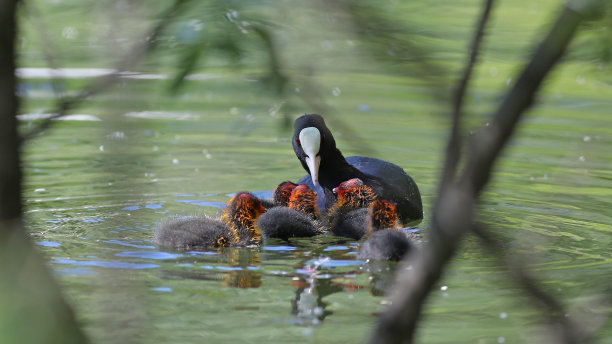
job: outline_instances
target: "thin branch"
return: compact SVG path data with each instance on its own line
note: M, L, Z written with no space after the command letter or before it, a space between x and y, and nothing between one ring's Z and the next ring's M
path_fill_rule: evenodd
M563 343L582 343L584 339L576 325L569 318L565 316L566 312L561 303L552 295L544 290L537 281L528 272L524 265L515 258L511 260L496 248L500 246L500 241L495 238L493 234L483 228L479 225L475 225L472 230L480 240L485 248L493 257L497 257L506 267L513 279L533 300L538 305L533 307L540 310L541 309L550 326L554 328L554 332L558 332L559 338Z
M513 132L521 116L533 103L534 98L542 82L553 67L560 59L573 37L578 26L586 17L568 7L565 7L548 35L539 46L527 67L523 71L514 85L496 112L490 125L485 127L477 133L471 142L469 159L462 177L461 183L472 184L474 193L480 192L487 183L495 160Z
M476 63L485 29L493 4L493 0L484 0L484 8L478 22L477 28L471 46L469 59L457 86L453 92L452 101L452 122L450 136L447 144L446 153L446 158L443 169L440 185L440 190L453 180L457 171L457 167L461 154L461 116L463 104L472 72Z
M484 127L473 139L469 147L467 164L459 181L450 183L440 192L433 212L429 240L419 254L411 254L398 267L397 280L390 295L391 305L380 317L380 321L372 335L369 343L412 343L416 330L416 325L421 315L421 310L427 297L441 277L442 272L456 251L463 236L471 230L477 198L489 179L494 163L503 147L513 132L520 117L531 104L536 93L543 80L551 69L559 60L572 38L578 26L586 17L565 6L548 36L542 42L516 83L500 106L491 125Z
M106 75L94 81L80 93L73 97L60 99L55 110L50 112L54 114L46 119L36 127L27 133L22 135L21 142L32 138L51 126L54 120L65 115L68 111L84 102L89 98L105 90L114 85L123 72L134 66L144 58L157 44L159 35L164 31L174 17L178 15L182 9L184 3L190 0L176 0L160 17L159 21L144 37L141 43L136 45L118 64L112 73Z
M26 12L27 16L36 28L41 42L42 51L49 68L54 70L58 70L59 66L57 62L59 58L56 53L57 51L52 39L49 34L49 30L44 21L34 2L28 2L23 4L22 8ZM62 90L60 88L60 81L63 79L61 75L57 75L51 79L51 84L56 98L60 99L64 97Z

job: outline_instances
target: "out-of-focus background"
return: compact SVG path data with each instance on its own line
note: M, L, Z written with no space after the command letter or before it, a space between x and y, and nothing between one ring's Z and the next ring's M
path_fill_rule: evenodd
M26 133L54 112L58 97L72 97L97 78L111 73L122 59L135 60L119 77L117 85L90 97L24 146L26 224L91 342L194 343L364 342L385 305L384 291L395 266L391 263L366 264L356 259L357 243L327 236L286 242L270 240L262 248L177 252L157 249L151 242L155 226L162 221L194 214L215 215L233 192L252 191L265 198L281 180L297 181L305 173L291 149L292 120L300 114L318 112L324 115L344 155L372 155L401 165L416 181L424 198L425 220L415 229L425 237L449 127L450 95L466 59L481 1L185 1L171 18L163 16L171 1L111 0L107 1L39 0L24 2L19 14L18 65L21 132ZM612 340L611 321L597 316L611 306L588 301L608 287L612 272L611 162L612 106L610 21L602 19L581 28L566 57L546 81L535 108L528 113L507 148L483 197L479 217L505 239L507 247L529 254L532 272L569 307L588 304L583 317L607 324L597 338L602 343ZM475 240L468 238L428 303L417 339L424 343L518 343L538 341L540 317L494 259L482 252ZM483 126L558 13L560 1L502 1L495 6L466 101L466 127ZM150 29L167 20L148 56L135 56L133 47L148 42Z

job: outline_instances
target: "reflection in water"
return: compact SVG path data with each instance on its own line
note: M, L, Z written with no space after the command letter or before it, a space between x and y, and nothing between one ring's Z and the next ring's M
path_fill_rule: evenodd
M258 249L251 249L229 248L225 257L227 257L227 265L231 267L237 267L240 269L233 269L223 277L223 285L227 287L244 288L257 288L261 286L260 256Z
M305 262L302 268L296 270L302 275L294 278L293 285L297 287L295 297L292 301L292 314L296 316L295 321L296 325L317 325L334 312L326 310L328 303L324 302L323 298L336 292L349 291L355 291L365 287L357 283L345 283L347 278L354 282L356 274L369 273L369 287L372 296L382 296L386 295L394 280L394 274L398 262L382 261L372 261L338 260L327 257L321 257L317 259L312 259ZM330 273L328 269L351 266L356 266L355 270L343 272L339 275Z
M363 271L370 273L370 291L373 296L385 296L391 287L394 280L395 269L397 265L397 262L385 261L368 261L364 266Z
M318 274L318 272L330 258L320 258L320 259L308 261L300 272L305 273L305 277L299 277L294 284L298 287L296 291L295 298L292 302L292 314L296 316L296 324L301 325L318 325L327 316L333 313L324 309L329 305L321 300L323 297L341 291L342 288L332 283L330 276L326 274L322 275Z
M188 251L189 256L184 256L177 259L177 266L188 267L190 270L164 270L163 274L167 276L178 277L185 279L197 280L220 281L224 287L245 288L259 288L262 284L262 278L260 253L258 248L219 248L216 254L210 251ZM192 264L194 257L205 265ZM193 269L198 266L201 270Z

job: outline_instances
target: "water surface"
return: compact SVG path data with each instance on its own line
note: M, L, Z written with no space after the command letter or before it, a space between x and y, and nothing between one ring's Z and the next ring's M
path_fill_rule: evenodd
M264 199L278 182L299 179L304 173L290 146L291 128L283 130L282 101L263 91L257 80L240 71L217 68L195 77L175 96L167 95L169 68L157 72L128 73L114 91L95 97L78 110L78 116L64 118L26 145L24 162L26 215L32 239L43 253L85 329L94 342L197 343L275 343L302 342L325 343L364 343L387 301L384 295L396 265L392 263L370 263L357 260L358 243L326 235L289 241L269 240L262 247L179 251L159 249L152 242L154 230L161 221L199 214L214 216L234 192L252 191ZM598 71L574 60L559 67L536 107L520 124L518 134L506 148L480 206L479 219L504 239L503 249L527 256L534 275L571 309L603 293L612 277L611 155L612 127L612 90ZM326 101L336 110L335 116L361 136L360 143L345 131L330 125L345 156L361 153L358 147L367 146L370 154L400 165L417 181L424 199L425 219L416 229L425 239L447 130L447 105L417 79L376 70L337 71L330 65L316 79ZM468 237L429 299L419 335L423 343L531 343L539 328L540 314L506 274L499 260L483 251L475 238ZM525 19L518 29L505 21L500 17L469 97L469 127L482 124L512 80L522 46L535 24ZM46 116L55 96L45 69L21 69L22 129L27 132ZM63 87L69 94L91 78L110 71L94 63L87 69L65 69ZM439 26L450 45L436 58L462 62L464 50L446 26ZM602 343L612 341L611 321L607 319L600 337ZM530 5L524 16L542 19L547 11ZM525 39L512 41L510 53L499 43L513 34ZM586 314L583 318L596 324L598 316ZM290 116L311 110L304 104ZM344 55L331 51L331 62ZM611 310L603 303L595 311ZM467 16L462 28L472 24ZM458 30L462 38L470 30ZM458 18L445 18L453 24Z

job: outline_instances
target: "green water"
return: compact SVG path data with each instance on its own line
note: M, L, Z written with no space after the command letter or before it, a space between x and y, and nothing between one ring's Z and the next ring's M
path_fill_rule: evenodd
M92 342L197 343L276 343L299 342L326 343L365 342L387 300L381 295L396 265L386 263L367 265L356 259L357 243L327 236L286 242L269 240L262 248L195 252L159 251L151 242L155 227L161 220L197 214L215 215L231 193L248 190L264 197L279 181L299 179L304 173L290 146L291 128L283 129L283 111L269 111L281 102L251 80L259 75L257 69L235 70L223 65L202 70L213 77L207 80L191 81L173 97L167 95L168 80L123 80L118 87L91 100L73 113L95 115L101 121L61 121L26 145L24 161L26 217L31 236L45 256ZM571 310L584 304L594 313L611 312L609 304L596 302L612 280L611 152L612 120L608 115L612 100L608 66L588 63L576 58L561 65L547 84L537 107L528 113L505 152L482 199L478 218L506 240L505 248L527 256L535 276ZM448 106L418 79L395 75L373 67L351 69L358 61L335 71L334 65L347 51L321 53L321 69L315 79L335 117L360 135L360 142L330 123L339 147L345 155L361 154L363 144L370 149L366 153L401 165L416 181L423 196L425 218L418 228L425 238L448 126L444 116ZM505 273L498 260L483 252L474 238L468 237L428 301L418 338L425 343L520 343L537 341L541 314ZM468 103L470 127L481 124L506 89L532 39L533 29L540 35L554 2L532 3L500 6ZM415 25L423 25L425 32L445 44L433 56L454 70L459 67L477 3L467 1L464 7L446 4L438 21L458 28L424 22L436 9L416 6ZM46 112L54 98L46 78L22 78L22 113ZM73 49L70 67L108 67L93 56L83 62L84 46L60 38L59 46ZM73 26L81 29L77 42L86 42L83 19L69 16L61 4L47 4L42 7L62 14L66 23L50 22L51 27ZM31 41L22 48L22 68L44 65ZM173 69L157 60L143 69L166 75ZM611 321L606 319L598 342L612 341ZM65 86L69 93L78 89L87 79L66 79ZM603 318L587 313L571 313L594 325ZM301 106L291 116L310 111L308 104L292 100ZM38 122L23 120L21 129L26 132ZM510 19L521 15L529 19L514 23ZM299 25L311 25L311 21L299 17ZM580 43L589 37L589 32L578 37ZM131 112L141 113L142 117L124 116ZM386 6L415 9L393 3Z

